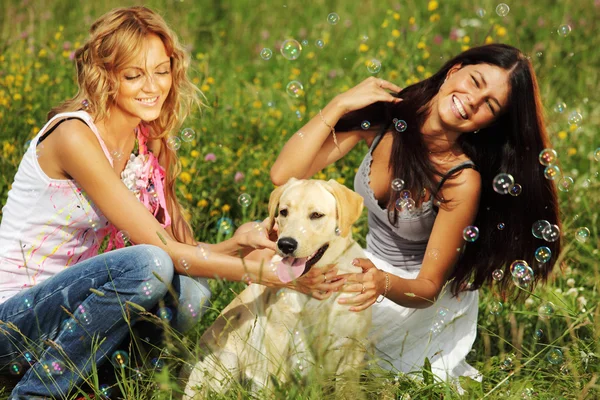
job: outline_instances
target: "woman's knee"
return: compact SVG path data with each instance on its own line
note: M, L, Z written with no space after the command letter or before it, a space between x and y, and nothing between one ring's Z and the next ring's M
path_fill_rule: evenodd
M136 267L142 276L140 277L142 281L140 289L143 296L147 297L151 300L155 300L156 302L165 296L172 283L174 275L174 264L169 254L159 247L151 245L137 245L139 254L136 254Z
M178 296L176 304L176 318L174 322L174 327L179 331L184 332L192 328L200 319L208 307L212 295L206 278L191 277L182 275L175 275L173 282L173 286Z

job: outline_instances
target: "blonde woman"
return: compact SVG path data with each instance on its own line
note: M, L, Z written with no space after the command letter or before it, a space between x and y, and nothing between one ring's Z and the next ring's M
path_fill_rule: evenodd
M169 132L176 132L194 104L199 104L198 91L186 78L187 58L176 37L159 15L143 6L113 10L98 19L91 27L89 40L76 52L78 94L52 111L46 124L32 141L20 165L3 211L0 236L0 365L23 377L11 393L14 398L63 397L91 371L92 364L109 358L139 317L133 303L151 311L168 292L176 294L173 326L183 332L197 321L210 294L205 276L240 281L246 272L258 277L264 285L282 285L276 275L257 261L243 260L238 256L256 249L276 249L262 229L250 229L218 244L204 244L200 252L175 196L176 153L166 145ZM320 284L318 290L333 290L337 286ZM110 250L98 255L101 245ZM126 239L137 245L124 247ZM93 343L101 343L93 353Z

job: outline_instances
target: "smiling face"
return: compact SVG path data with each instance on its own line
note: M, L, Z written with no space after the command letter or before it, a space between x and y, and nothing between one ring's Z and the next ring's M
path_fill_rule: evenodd
M147 122L155 120L159 117L162 107L168 95L172 85L170 58L161 39L156 35L152 34L147 36L142 50L134 59L118 72L119 88L116 99L116 105L112 111L120 112L128 119L140 119Z
M440 123L445 129L458 132L469 132L484 128L496 120L507 108L510 90L509 77L509 71L490 64L476 64L462 67L459 65L451 68L444 83L437 94L432 111L437 114Z

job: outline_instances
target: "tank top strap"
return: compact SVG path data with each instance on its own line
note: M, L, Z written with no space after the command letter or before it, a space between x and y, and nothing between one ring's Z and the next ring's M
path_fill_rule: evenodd
M387 127L385 126L381 128L375 137L370 147L370 152L372 152L377 146L383 137L387 129Z
M46 138L58 125L67 120L72 119L80 119L90 128L98 140L101 147L111 166L113 166L113 159L93 120L90 114L84 111L77 111L73 112L68 112L57 114L49 120L39 133L38 144ZM46 131L55 121L59 121L51 127L46 133Z
M453 167L448 170L442 177L437 187L436 192L440 192L439 191L447 179L451 177L454 174L464 169L471 168L477 170L477 168L473 161L469 160L468 160Z

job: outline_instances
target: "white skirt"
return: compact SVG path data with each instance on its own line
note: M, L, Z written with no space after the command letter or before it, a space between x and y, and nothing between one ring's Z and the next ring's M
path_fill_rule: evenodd
M406 373L417 372L416 377L422 377L421 371L426 357L430 360L432 372L442 381L450 381L458 386L458 390L462 392L458 380L458 376L466 376L481 382L482 375L464 360L471 349L476 337L478 309L478 291L468 291L460 293L458 297L454 297L448 285L443 290L435 303L426 309L405 308L385 298L381 303L375 303L372 307L373 315L372 326L369 336L374 347L372 358L384 369ZM365 252L368 258L380 269L405 279L414 279L419 271L408 271L395 267L367 251Z

